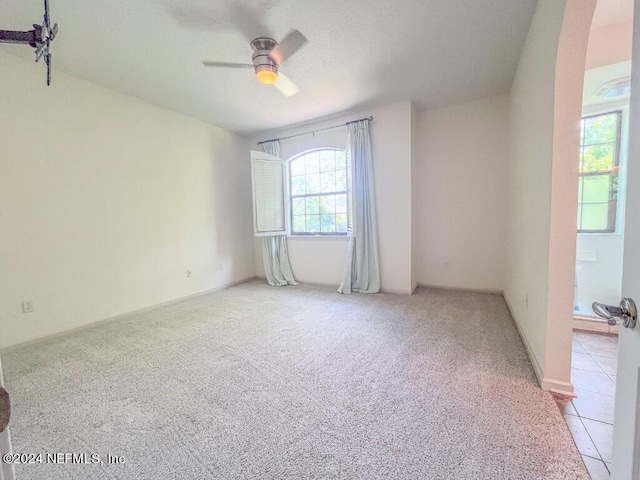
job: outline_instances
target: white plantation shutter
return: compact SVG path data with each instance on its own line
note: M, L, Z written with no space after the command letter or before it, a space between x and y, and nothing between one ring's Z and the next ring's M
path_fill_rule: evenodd
M287 235L287 218L285 201L286 195L285 170L285 162L281 159L263 152L251 151L254 210L254 232L255 236Z

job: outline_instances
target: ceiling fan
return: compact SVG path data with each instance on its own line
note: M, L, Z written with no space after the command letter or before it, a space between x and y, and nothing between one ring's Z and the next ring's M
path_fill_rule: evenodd
M249 42L253 51L252 60L252 64L207 61L203 61L203 65L210 67L243 68L253 68L258 81L266 85L274 85L284 96L289 97L295 95L299 90L297 86L287 77L279 71L280 65L300 49L308 41L299 31L294 29L279 43L272 38L264 37L259 37Z

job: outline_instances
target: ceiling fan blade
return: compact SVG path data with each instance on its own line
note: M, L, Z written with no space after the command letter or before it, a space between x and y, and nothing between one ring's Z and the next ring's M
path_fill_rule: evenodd
M279 43L271 51L269 55L278 65L282 64L285 60L291 56L305 44L308 40L299 31L294 29Z
M229 10L229 17L231 22L240 32L249 43L255 38L261 36L271 36L270 30L262 21L269 9L269 2L261 8L259 5L247 5L248 2L228 2L232 5Z
M234 63L226 62L222 62L208 61L206 60L202 62L204 66L210 67L214 67L237 68L249 68L253 69L255 65L251 64Z
M280 72L279 71L278 77L274 85L279 92L286 97L290 97L298 93L299 89L287 76Z
M187 28L203 31L232 31L241 33L248 43L258 36L272 36L270 29L262 21L273 7L282 0L255 0L215 2L203 0L187 2L181 2L174 0L162 0L169 16L180 25ZM189 6L179 6L180 3L189 4Z

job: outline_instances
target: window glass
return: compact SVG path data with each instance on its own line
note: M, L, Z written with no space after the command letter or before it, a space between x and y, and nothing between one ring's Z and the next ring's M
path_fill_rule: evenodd
M584 118L581 123L581 134L578 220L578 232L614 232L617 210L618 173L619 157L619 145L621 122L621 112L613 112Z
M292 158L289 162L291 205L291 214L292 218L291 227L293 234L331 235L345 235L347 231L348 220L347 201L347 164L344 151L336 149L321 149L308 152Z

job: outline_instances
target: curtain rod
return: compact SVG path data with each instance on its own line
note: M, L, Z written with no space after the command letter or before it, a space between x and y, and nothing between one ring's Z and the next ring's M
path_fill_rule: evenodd
M316 130L292 135L284 137L258 142L257 145L260 146L260 145L274 141L284 140L301 136L310 134L314 134L318 132L343 127L348 125L354 123L361 121L373 121L374 117L370 115L369 117L347 122L346 123L332 126Z

